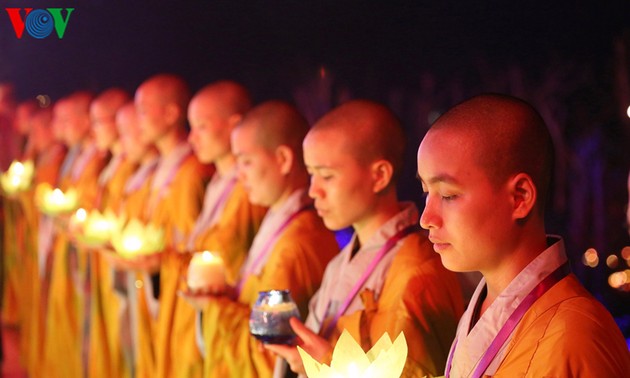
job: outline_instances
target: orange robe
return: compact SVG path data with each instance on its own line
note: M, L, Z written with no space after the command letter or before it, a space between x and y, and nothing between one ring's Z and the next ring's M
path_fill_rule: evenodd
M154 336L154 321L150 316L142 285L144 274L139 272L129 271L126 276L128 282L127 289L128 312L124 313L121 321L119 338L123 352L135 377L150 377L154 362L152 334ZM144 162L129 179L125 186L122 199L117 210L118 214L129 219L143 219L143 214L148 203L152 179L158 158Z
M194 156L187 145L183 144L179 148L187 147L188 153L178 166L171 180L167 181L165 185L156 185L159 166L154 177L153 188L150 194L148 208L150 212L148 221L165 230L166 249L161 263L159 281L159 308L155 325L155 335L150 337L154 342L155 361L149 377L200 377L202 370L202 360L195 343L194 328L195 313L193 308L178 297L177 292L181 287L183 276L190 258L189 254L176 252L178 247L184 246L202 208L205 186L212 171ZM138 356L146 361L149 356ZM154 298L144 297L150 303ZM145 339L149 335L140 335ZM147 281L142 286L147 287ZM144 290L145 297L148 290Z
M43 376L41 369L41 362L43 354L43 343L45 328L45 312L41 295L41 279L38 262L38 230L40 215L35 206L34 189L37 185L45 183L53 186L57 179L62 162L66 152L62 145L53 145L47 150L40 154L36 161L33 189L25 193L21 197L26 223L26 239L27 243L24 249L24 276L22 282L25 287L23 299L24 306L23 321L20 332L20 352L24 359L26 367L31 377Z
M401 377L418 377L442 375L449 349L457 328L457 323L464 310L461 288L456 274L445 269L424 232L416 231L401 239L378 263L327 337L334 345L345 328L360 344L367 353L386 331L393 340L403 331L409 347L407 361ZM409 204L398 214L380 227L369 240L365 241L356 254L352 256L352 249L356 242L356 236L327 267L322 287L309 306L310 314L305 324L315 332L321 332L322 323L327 324L344 302L355 283L362 275L389 238L407 227L418 224L418 212L414 205Z
M47 376L54 378L82 377L84 373L84 340L83 335L84 331L86 294L85 283L88 264L87 255L71 246L67 234L61 232L56 235L52 255L52 267L47 312L44 367ZM82 160L85 149L74 163L68 175L61 180L60 188L65 191L72 187L77 190L79 201L79 206L89 210L93 208L96 200L98 190L97 181L99 174L107 161L107 156L97 152Z
M621 332L606 309L582 287L573 274L559 282L533 304L521 320L514 332L514 336L507 346L505 358L493 376L499 377L621 377L630 375L630 353Z
M230 285L236 285L236 278L258 229L266 212L266 208L254 205L249 202L247 194L242 185L237 182L225 202L224 207L216 222L206 229L200 232L194 237L189 246L191 251L197 251L208 250L217 252L225 262L227 281Z
M113 279L114 271L100 253L95 251L90 254L90 274L91 284L89 333L88 372L88 377L129 377L131 373L130 366L125 365L121 348L120 329L120 314L121 308L124 304L115 291ZM134 172L135 164L122 160L115 161L114 159L124 159L119 156L112 159L114 166L109 166L104 169L99 180L100 189L98 193L98 203L100 211L115 211L119 208L123 195L124 186L128 178Z
M19 239L24 233L22 229L24 225L22 209L17 198L2 197L3 221L4 230L3 237L3 275L2 313L1 315L3 324L8 324L14 326L18 326L20 322L20 282L21 270L19 253L20 249Z
M450 345L454 337L458 320L464 310L464 305L458 278L455 273L446 270L425 235L418 232L406 238L388 270L382 291L377 299L371 291L361 292L361 299L365 309L340 318L332 339L336 340L345 328L368 351L386 331L393 340L402 331L409 346L407 361L401 377L423 377L427 375L441 375L448 355Z
M251 308L257 299L259 291L274 290L289 290L303 318L306 314L309 299L319 287L325 267L338 251L338 246L333 233L326 229L322 221L313 209L308 209L299 213L278 236L275 242L269 251L267 260L259 273L245 277L239 297L234 301L224 297L219 298L210 303L203 313L203 338L205 347L204 377L271 377L276 359L270 352L259 350L258 341L249 333L249 319Z

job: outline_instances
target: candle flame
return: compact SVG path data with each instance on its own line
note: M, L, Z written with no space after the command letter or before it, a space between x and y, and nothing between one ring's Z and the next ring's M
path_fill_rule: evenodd
M83 208L79 208L75 213L75 220L80 223L85 222L85 221L87 217L87 211Z

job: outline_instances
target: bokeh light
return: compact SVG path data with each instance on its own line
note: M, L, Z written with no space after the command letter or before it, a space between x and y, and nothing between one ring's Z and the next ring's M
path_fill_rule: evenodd
M619 260L617 256L613 254L614 255L609 255L606 260L606 264L609 268L613 269L617 267L619 263Z
M594 248L590 248L585 251L585 252L582 259L584 265L594 268L599 264L599 257L597 252Z

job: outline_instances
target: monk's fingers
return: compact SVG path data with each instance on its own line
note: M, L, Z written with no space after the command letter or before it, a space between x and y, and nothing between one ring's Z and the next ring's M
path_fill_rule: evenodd
M312 338L312 336L316 336L317 335L313 332L302 323L298 318L294 317L293 316L290 320L290 324L293 330L299 338L305 341L306 342Z
M284 345L280 344L263 344L264 348L272 352L281 357L289 362L294 358L294 354L297 354L297 348L293 346Z

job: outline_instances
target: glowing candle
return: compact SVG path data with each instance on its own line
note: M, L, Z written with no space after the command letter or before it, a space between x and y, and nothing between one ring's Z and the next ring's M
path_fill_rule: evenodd
M50 203L53 204L58 205L63 203L65 198L65 197L63 193L59 188L55 188L52 193L50 197Z
M92 211L86 221L83 232L83 242L93 245L98 245L103 244L109 241L114 233L119 228L119 223L113 213L108 213L104 215L97 211Z
M361 347L345 329L334 347L330 366L320 363L314 359L300 347L297 348L305 368L307 377L312 378L349 378L362 377L369 378L392 377L400 377L402 373L406 360L408 350L406 341L402 331L393 343L386 332L366 354Z
M69 230L73 233L80 232L87 218L87 212L84 208L79 208L73 214L70 218L68 228L69 226Z
M122 240L122 245L125 251L126 251L133 254L134 253L138 252L141 248L143 244L143 243L139 236L135 235L129 235Z
M14 164L11 165L9 171L12 175L19 176L23 175L25 170L24 167L24 165L20 162L15 161Z
M190 289L195 290L203 290L215 292L219 292L225 289L225 266L223 261L220 257L213 253L208 251L195 253L189 265L187 282Z
M0 184L5 193L14 194L28 189L31 183L34 171L34 166L32 161L27 161L24 163L17 161L13 161L8 170L0 175Z
M76 191L72 189L70 189L65 193L58 188L45 193L43 203L42 210L47 213L54 215L71 212L77 207L78 201L78 197Z
M131 258L143 255L159 252L164 248L164 234L163 230L154 227L150 225L144 226L138 219L131 219L127 225L123 228L118 227L113 233L111 240L113 246L117 253L126 258Z

